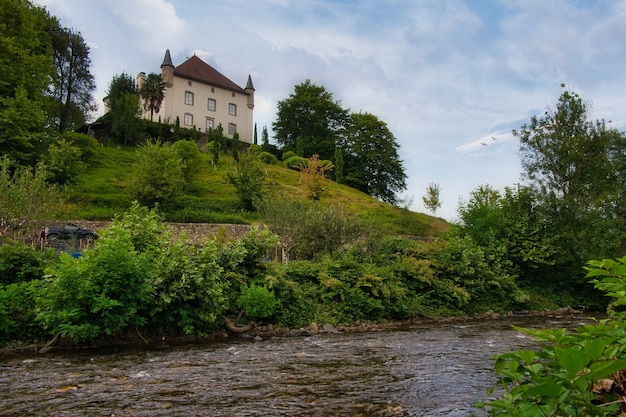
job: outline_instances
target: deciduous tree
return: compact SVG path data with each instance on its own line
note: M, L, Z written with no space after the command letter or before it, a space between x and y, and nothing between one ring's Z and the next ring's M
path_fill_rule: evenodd
M0 127L0 155L6 155L19 162L28 161L33 148L33 143L43 138L46 117L45 108L46 102L45 93L52 79L53 71L50 43L50 34L53 28L58 26L58 21L49 15L43 7L34 6L29 0L2 0L0 7Z
M426 190L426 195L422 197L423 202L425 207L433 212L436 217L436 212L438 208L440 208L442 203L440 199L440 188L438 184L434 183L430 183Z
M524 124L519 131L512 132L520 141L524 177L535 193L538 203L544 212L549 232L558 237L563 255L562 262L569 263L574 270L580 270L584 262L592 258L617 256L624 251L625 226L624 219L626 203L625 195L626 183L626 136L602 120L590 121L587 104L575 92L563 91L555 108L547 110L541 117L533 116L528 124Z
M79 31L58 26L52 33L52 42L54 75L50 90L50 95L52 102L52 108L49 119L57 131L62 133L68 130L74 130L81 126L90 118L90 114L97 109L93 99L93 92L95 88L94 77L91 72L91 61L89 55L89 47Z
M110 83L105 101L109 109L107 116L110 123L111 134L115 139L124 143L132 142L137 143L144 139L140 117L140 102L135 83L132 77L124 72L122 74L114 76Z
M302 152L298 156L309 157L316 154L322 159L332 159L334 155L335 145L339 138L339 133L348 117L348 111L342 108L340 102L334 100L332 94L323 87L313 84L309 79L303 83L295 86L294 91L289 98L278 103L277 120L273 123L274 137L279 144L283 145L285 150L291 150L298 153L299 147Z
M399 145L386 123L369 113L353 113L339 146L342 150L344 163L344 183L390 204L396 204L398 201L396 193L406 189L406 174L398 153Z

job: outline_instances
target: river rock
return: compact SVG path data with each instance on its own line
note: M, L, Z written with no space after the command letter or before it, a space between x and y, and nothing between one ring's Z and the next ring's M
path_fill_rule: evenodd
M335 326L330 323L324 323L322 327L322 331L325 333L339 333L339 332L335 327Z

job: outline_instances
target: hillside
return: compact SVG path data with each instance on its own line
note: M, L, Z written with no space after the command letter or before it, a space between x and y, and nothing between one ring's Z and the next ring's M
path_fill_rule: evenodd
M79 175L66 191L67 202L57 215L61 219L108 220L117 214L121 214L130 206L132 199L127 187L131 178L137 147L102 146L96 151L96 155L86 172ZM239 209L234 189L224 178L227 172L233 168L234 161L230 155L222 154L216 169L212 164L210 154L201 153L202 168L197 176L173 206L160 209L167 221L201 223L262 223L263 219L257 214L246 213ZM430 237L438 235L450 226L442 219L396 207L382 202L355 189L341 185L329 180L326 185L320 204L338 204L357 215L362 216L384 228L388 232L394 234ZM284 168L282 161L274 165L263 165L266 176L264 194L275 197L306 198L306 191L299 178L299 172Z

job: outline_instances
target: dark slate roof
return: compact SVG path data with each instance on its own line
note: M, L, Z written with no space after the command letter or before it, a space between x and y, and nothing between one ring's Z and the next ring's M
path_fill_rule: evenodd
M174 67L171 57L169 49L167 49L165 54L163 62L161 66L161 67L166 66Z
M243 94L247 94L243 89L196 56L196 54L178 66L174 68L174 75L191 80L200 82L232 91Z
M245 87L246 90L251 89L254 91L255 90L252 82L251 75L249 75L248 78L247 83Z

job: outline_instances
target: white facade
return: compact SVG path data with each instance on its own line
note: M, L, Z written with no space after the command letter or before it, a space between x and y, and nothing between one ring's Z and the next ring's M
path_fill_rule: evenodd
M240 87L218 72L195 55L176 67L172 65L168 49L161 67L161 74L165 87L164 99L159 112L154 114L155 122L159 118L164 123L174 124L178 116L181 128L195 128L204 132L221 124L226 137L232 137L235 131L239 133L241 142L253 143L253 124L254 90L250 76L245 88ZM138 87L143 82L144 73L139 73L138 78ZM150 118L150 111L143 113L144 118Z

